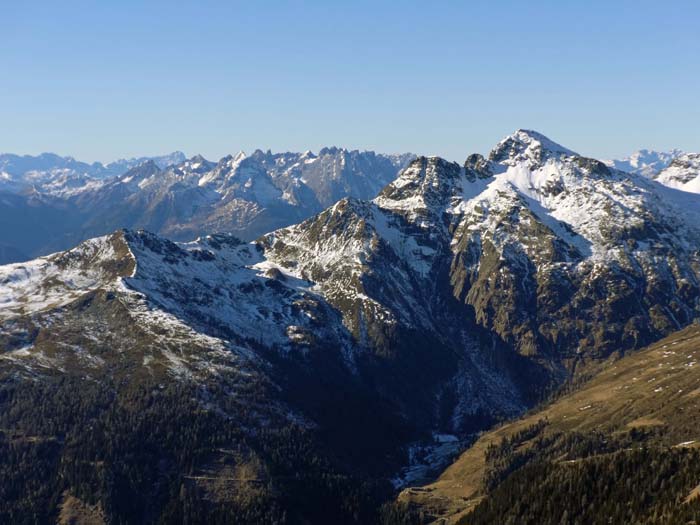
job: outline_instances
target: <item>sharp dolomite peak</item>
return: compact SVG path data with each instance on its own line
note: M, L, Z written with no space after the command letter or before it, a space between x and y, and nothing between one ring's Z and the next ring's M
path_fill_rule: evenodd
M322 483L320 487L333 502L352 492L368 507L377 510L368 486L387 491L425 481L481 430L530 408L548 389L590 372L610 357L627 354L700 319L700 196L581 156L534 131L519 130L498 143L488 155L471 154L462 165L436 157L398 158L328 147L314 154L256 152L225 157L215 164L197 156L164 169L149 161L81 196L101 210L93 225L124 221L184 237L212 224L231 230L232 218L249 232L277 224L270 210L295 210L296 223L244 241L215 227L194 241L175 243L156 233L127 229L83 242L71 250L0 268L0 373L6 381L16 413L27 404L54 407L80 384L90 384L90 397L113 408L109 419L94 419L90 400L79 398L75 427L62 427L62 433L83 439L114 425L119 436L136 420L144 436L159 435L158 424L173 438L159 457L158 443L144 462L160 466L143 485L142 519L150 503L180 490L231 506L261 522L285 508L300 521L321 522L316 510L284 499L291 489L304 495L322 479L339 479L340 493ZM204 434L200 456L183 464L177 423ZM90 446L78 454L68 440L55 445L65 461L101 462ZM239 500L219 488L229 482L249 496ZM38 385L34 400L15 393L25 385ZM45 424L31 420L32 435L50 432ZM51 467L55 480L73 479L59 467ZM183 405L182 414L152 407ZM136 405L109 405L123 396ZM123 204L116 210L103 204L118 199ZM692 158L676 168L693 169Z

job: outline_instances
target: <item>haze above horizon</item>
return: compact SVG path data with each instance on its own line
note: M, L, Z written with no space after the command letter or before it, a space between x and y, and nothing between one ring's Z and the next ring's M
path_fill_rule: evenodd
M700 150L700 106L696 101L700 86L700 36L695 27L700 7L693 2L594 2L570 6L559 2L437 3L429 8L418 2L356 2L344 5L321 2L269 2L263 6L245 2L201 2L183 7L157 0L146 5L131 0L113 4L78 1L4 5L0 65L5 74L0 86L0 151L27 154L50 151L93 162L179 150L215 159L239 150L316 150L329 145L398 153L436 154L460 162L471 152L485 152L516 128L532 128L583 154L603 158L621 157L639 148Z

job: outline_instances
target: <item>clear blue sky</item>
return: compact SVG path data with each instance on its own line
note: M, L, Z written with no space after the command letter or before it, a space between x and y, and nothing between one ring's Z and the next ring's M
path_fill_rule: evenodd
M162 153L176 149L215 158L240 149L317 150L323 145L440 155L460 161L473 151L484 152L515 128L533 128L584 154L603 157L622 155L640 147L700 149L700 8L698 2L622 1L381 2L349 1L278 2L74 1L21 2L0 0L0 151L22 153L55 152L89 160L111 160L117 157Z

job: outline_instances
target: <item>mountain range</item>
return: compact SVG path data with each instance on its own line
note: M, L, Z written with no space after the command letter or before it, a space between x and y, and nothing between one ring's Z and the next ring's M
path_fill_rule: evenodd
M70 157L65 157L50 153L44 153L37 156L8 154L0 154L0 189L6 191L21 192L33 189L48 193L64 193L74 189L79 189L97 180L117 176L145 162L152 161L162 169L168 166L178 164L186 160L185 154L178 151L167 155L151 157L142 157L116 160L105 165L99 162L89 163L82 162Z
M70 247L88 238L105 234L120 228L144 228L180 241L192 240L198 236L219 232L233 233L244 240L251 240L269 231L304 220L344 197L367 199L374 197L415 155L387 155L334 148L323 148L317 156L310 152L274 154L257 150L250 157L242 153L226 156L215 164L198 155L188 160L181 151L157 157L122 159L104 165L96 162L90 164L48 153L37 156L0 155L0 252L0 263L18 262ZM668 152L641 150L622 160L604 161L607 165L626 172L640 174L669 186L696 193L700 191L700 155L673 150Z
M391 156L329 148L314 154L243 153L212 163L199 156L162 168L150 159L117 176L71 190L6 193L3 206L36 206L50 218L70 219L75 238L100 234L66 251L0 267L0 466L3 479L1 520L16 522L32 508L37 521L66 521L78 513L98 522L157 522L392 523L413 519L417 506L424 520L461 514L480 492L451 491L448 505L412 495L436 492L435 487L414 488L396 505L389 504L396 490L425 482L482 431L518 417L560 388L591 377L613 362L633 362L637 351L700 320L700 195L692 191L694 156L680 154L656 174L630 173L580 155L534 131L520 129L497 143L488 155L471 154L462 165L436 157ZM52 237L70 242L61 226L52 223ZM506 515L505 507L474 516ZM496 492L505 475L487 488Z
M647 150L641 150L624 159L619 160L605 161L606 164L620 170L641 175L658 181L667 186L695 193L700 193L700 153L685 153L680 150L675 149L667 152L659 152Z
M658 151L645 149L641 149L622 159L606 160L604 162L611 167L627 172L642 175L649 178L653 178L664 169L676 158L685 153L677 148L669 151Z
M47 154L36 157L0 156L0 252L4 257L0 263L18 261L66 248L88 238L109 233L119 228L145 228L178 240L192 240L200 235L221 232L233 233L248 241L269 231L307 218L343 197L370 198L395 177L414 155L387 155L324 147L317 156L310 152L274 154L257 150L249 157L243 153L222 158L217 164L198 155L186 160L180 151L161 157L121 160L106 165L81 163L71 158Z

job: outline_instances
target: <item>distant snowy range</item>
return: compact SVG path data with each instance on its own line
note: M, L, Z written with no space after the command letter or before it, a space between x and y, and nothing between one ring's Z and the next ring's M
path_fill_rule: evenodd
M197 155L189 159L179 150L167 155L122 159L107 164L82 162L73 158L46 153L35 156L0 153L0 264L21 261L71 247L85 239L109 233L120 228L145 229L179 241L188 241L209 233L229 232L244 240L251 240L267 232L302 221L345 197L370 199L389 183L416 157L409 153L393 155L331 147L317 153L274 153L257 150L250 155L240 152L214 162ZM641 175L667 186L689 192L700 193L700 154L674 150L662 152L642 149L625 158L602 161L607 165L621 171Z
M105 234L120 228L146 229L181 241L192 240L201 235L222 232L232 233L243 240L250 240L269 231L304 220L344 197L372 198L416 156L410 154L388 155L334 148L323 148L319 153L274 153L257 150L250 155L241 152L213 162L198 155L188 159L181 151L162 156L123 159L107 164L83 162L49 153L36 156L0 155L0 264L25 260L70 247L88 238Z

